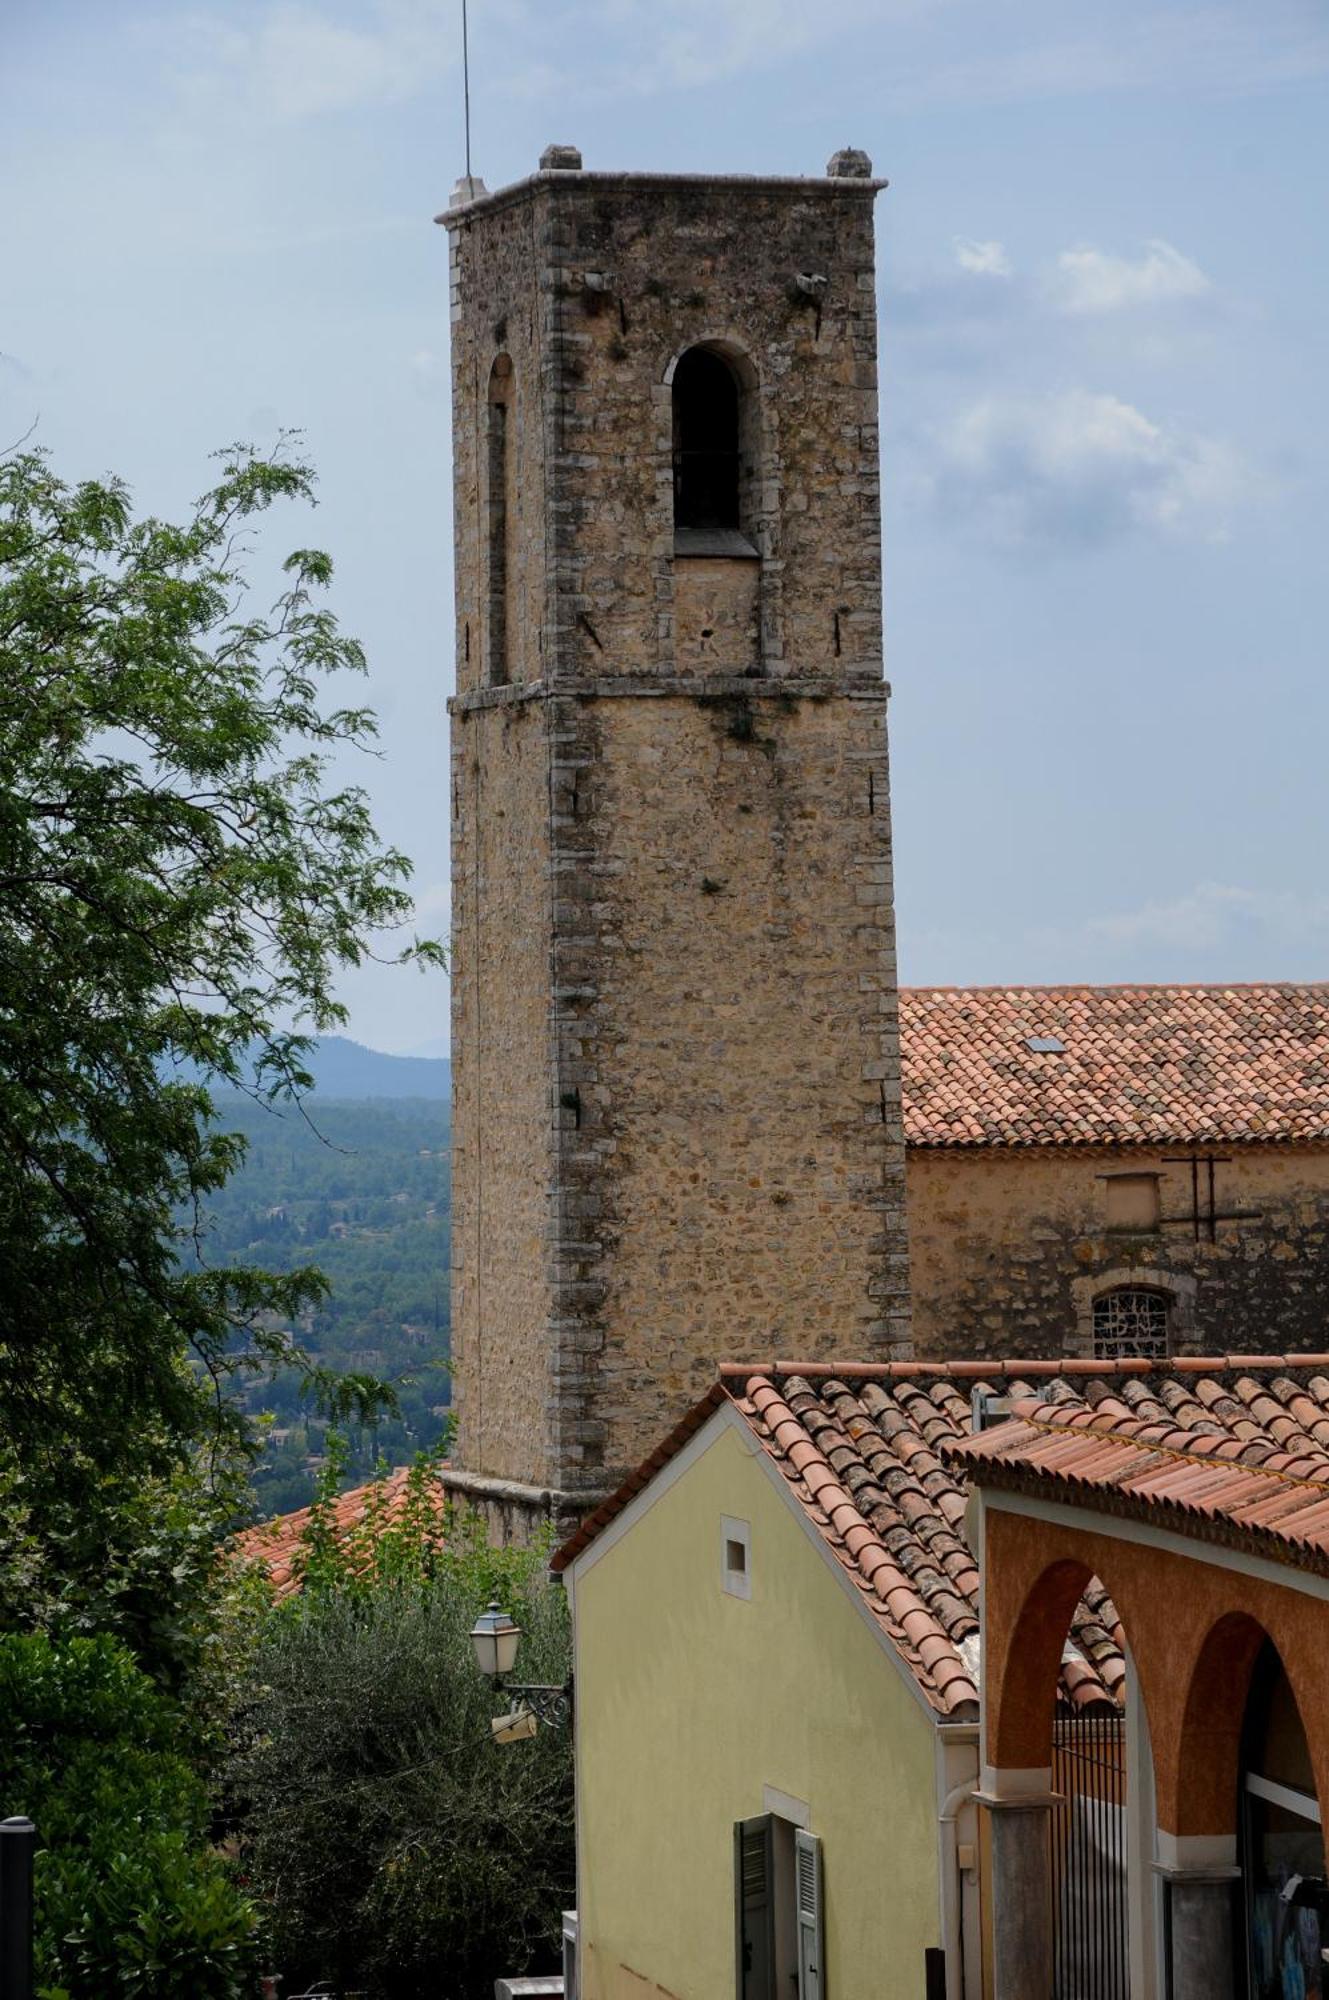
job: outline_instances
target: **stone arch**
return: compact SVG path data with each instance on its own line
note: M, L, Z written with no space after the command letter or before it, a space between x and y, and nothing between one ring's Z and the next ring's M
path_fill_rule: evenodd
M1164 1294L1170 1302L1168 1342L1170 1352L1186 1351L1195 1341L1197 1285L1194 1275L1165 1263L1138 1262L1096 1271L1073 1280L1071 1289L1076 1325L1072 1344L1068 1342L1069 1351L1085 1358L1095 1358L1094 1311L1096 1300L1110 1292L1132 1289L1148 1290Z
M679 350L669 360L662 379L671 407L670 441L673 481L675 534L684 531L739 533L757 553L759 546L764 459L760 383L757 367L747 349L729 335L707 335ZM689 490L687 459L700 457L695 429L699 422L706 431L725 424L727 435L715 438L713 449L717 462L732 452L732 467L721 474L725 484L732 478L732 493L726 493L714 519L697 518L694 493ZM725 384L732 390L732 413L723 410ZM692 379L688 396L683 392L689 374Z
M1009 1587L996 1602L993 1572L984 1555L988 1609L984 1683L988 1709L985 1756L990 1765L1010 1769L1043 1769L1050 1761L1060 1663L1076 1610L1089 1585L1096 1580L1107 1593L1134 1663L1138 1696L1149 1740L1169 1732L1168 1701L1171 1660L1155 1660L1147 1589L1141 1592L1131 1571L1129 1543L1119 1552L1108 1542L1038 1526L1036 1535L1023 1515L987 1515L985 1536L1002 1535L1001 1568Z
M687 355L698 349L717 354L727 362L745 393L759 393L761 385L759 371L748 349L730 333L705 333L677 350L669 359L661 377L662 385L671 388L680 362Z

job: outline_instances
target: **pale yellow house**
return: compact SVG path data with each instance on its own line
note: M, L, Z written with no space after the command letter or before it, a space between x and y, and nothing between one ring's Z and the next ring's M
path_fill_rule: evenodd
M555 1556L571 1594L575 1640L580 2000L979 2000L985 1989L984 1854L979 1823L979 1571L966 1536L968 1489L947 1448L999 1418L1008 1398L1035 1395L1055 1405L1260 1448L1273 1447L1315 1384L1329 1394L1329 1357L1269 1357L1267 1361L1071 1362L802 1364L734 1368ZM1077 1842L1066 1838L1088 1809L1120 1845L1095 1879L1096 1964L1144 1965L1150 1915L1127 1901L1126 1831L1151 1805L1128 1790L1122 1716L1127 1669L1118 1616L1103 1587L1091 1582L1069 1623L1058 1683L1060 1904L1066 1915L1058 1965L1073 1966ZM1100 1776L1077 1798L1075 1733L1111 1750L1113 1797Z
M887 1368L762 1374L730 1372L610 1503L596 1512L555 1557L571 1592L576 1640L580 2000L794 1996L977 1993L978 1940L972 1787L977 1776L976 1573L959 1525L965 1498L910 1418L903 1419L925 1456L917 1475L946 1492L929 1498L915 1479L896 1522L911 1545L901 1564L865 1517L845 1518L839 1481L816 1438L843 1388L905 1412L920 1392L919 1423L942 1418L958 1436L967 1428L969 1386L933 1403L926 1371L897 1363L898 1385ZM938 1952L950 1936L949 1980ZM964 1981L965 1932L974 1978Z
M747 1953L755 1983L773 1957L771 1991L792 1995L801 1931L824 1956L827 1988L848 1994L843 1968L876 1966L874 1982L851 1990L921 1994L925 1952L940 1943L936 1861L937 1804L954 1782L928 1699L849 1573L814 1532L769 1456L757 1449L735 1402L719 1392L641 1490L567 1565L576 1629L579 1920L582 2000L641 2000L646 1994L705 2000L736 1992L736 1874L746 1879ZM794 1844L803 1831L819 1845L820 1881L805 1887L802 1926ZM976 1711L950 1754L960 1775L972 1764ZM899 1982L880 1961L882 1934L890 1934ZM887 1808L864 1821L865 1793Z

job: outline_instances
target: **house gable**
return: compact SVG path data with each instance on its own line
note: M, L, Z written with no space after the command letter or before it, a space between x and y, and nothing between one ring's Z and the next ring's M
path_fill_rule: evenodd
M633 1974L684 2000L728 1992L733 1982L732 1840L734 1823L766 1812L781 1795L798 1802L824 1849L828 1980L840 1991L883 1991L879 1944L883 1914L898 1945L898 1992L915 1993L923 1976L923 1950L938 1943L934 1720L841 1566L824 1547L734 1409L716 1411L687 1447L620 1514L594 1547L573 1560L578 1701L579 1873L587 2000L615 2000ZM724 1590L722 1536L736 1523L748 1528L750 1596Z

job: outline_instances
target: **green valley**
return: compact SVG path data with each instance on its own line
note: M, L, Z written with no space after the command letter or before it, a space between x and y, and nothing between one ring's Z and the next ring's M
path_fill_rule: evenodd
M244 1135L248 1149L244 1164L209 1204L208 1263L254 1263L276 1272L314 1263L332 1287L328 1298L289 1328L292 1338L335 1369L370 1372L393 1385L401 1413L352 1435L348 1483L367 1477L378 1456L398 1465L442 1437L449 1398L449 1111L446 1061L417 1064L440 1094L430 1097L375 1096L351 1101L315 1094L300 1108L269 1109L229 1092L219 1103L222 1124ZM248 1412L261 1423L266 1443L253 1476L257 1515L285 1512L310 1501L327 1429L301 1400L294 1372L252 1382L238 1391ZM371 1089L381 1078L363 1064L358 1074Z

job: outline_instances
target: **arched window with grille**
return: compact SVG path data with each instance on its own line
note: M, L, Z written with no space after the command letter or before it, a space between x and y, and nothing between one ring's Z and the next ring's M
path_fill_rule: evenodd
M1099 1294L1093 1299L1093 1351L1095 1359L1106 1361L1135 1358L1162 1359L1168 1356L1171 1300L1169 1294L1160 1288L1133 1285L1114 1287Z

